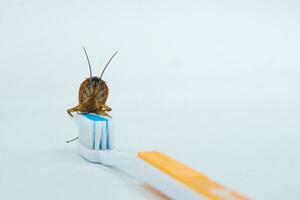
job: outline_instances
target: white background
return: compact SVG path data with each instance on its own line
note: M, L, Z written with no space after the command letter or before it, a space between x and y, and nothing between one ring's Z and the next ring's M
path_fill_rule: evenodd
M76 105L79 85L88 75L88 67L81 46L86 47L92 62L94 75L99 75L104 65L115 50L119 51L104 75L111 92L107 103L114 109L112 113L116 126L116 144L119 149L129 151L160 150L190 165L225 185L255 199L300 199L299 119L300 103L299 75L300 71L300 1L206 1L53 1L10 1L0 0L0 88L1 92L0 111L0 199L132 199L161 199L130 178L117 171L87 162L78 155L75 143L66 145L64 141L77 136L77 129L65 110Z

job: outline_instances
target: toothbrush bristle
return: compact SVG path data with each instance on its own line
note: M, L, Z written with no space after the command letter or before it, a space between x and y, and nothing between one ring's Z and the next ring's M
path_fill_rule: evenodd
M79 142L86 147L90 149L97 150L109 150L114 148L113 126L111 118L94 114L89 113L87 114L76 114L74 117L75 123L77 124L79 133Z

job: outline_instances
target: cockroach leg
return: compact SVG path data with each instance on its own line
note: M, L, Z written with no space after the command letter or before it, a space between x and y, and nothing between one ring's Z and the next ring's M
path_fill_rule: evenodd
M75 111L73 111L73 108L69 109L67 111L70 116L72 117L74 116L70 113Z
M79 137L78 136L70 140L67 140L66 143L69 143L74 141L78 139Z
M112 109L108 106L104 104L103 104L102 108L103 107L105 111L111 111Z
M82 104L80 104L76 106L67 110L68 114L72 117L74 116L70 113L72 112L87 112L87 111L86 107Z
M105 110L100 109L95 112L95 113L99 115L106 116L111 118L111 116L104 111Z

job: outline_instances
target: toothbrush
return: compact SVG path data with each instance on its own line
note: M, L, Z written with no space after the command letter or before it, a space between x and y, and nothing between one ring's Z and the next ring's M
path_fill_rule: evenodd
M248 198L212 180L204 174L158 151L131 153L121 152L114 149L114 136L112 120L111 118L90 113L88 114L77 114L73 116L79 130L79 134L78 149L81 156L92 163L97 163L116 168L130 175L144 183L147 183L160 191L172 199L194 200L202 199L225 200L246 200Z

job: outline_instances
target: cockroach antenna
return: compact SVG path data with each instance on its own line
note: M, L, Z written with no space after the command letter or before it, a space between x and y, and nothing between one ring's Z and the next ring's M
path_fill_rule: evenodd
M100 81L107 67L111 61L118 52L119 51L116 51L109 60L105 66L101 74L100 79Z
M92 87L92 71L90 61L87 53L85 47L83 47L83 49L85 53L86 58L88 62L90 75L90 81Z

